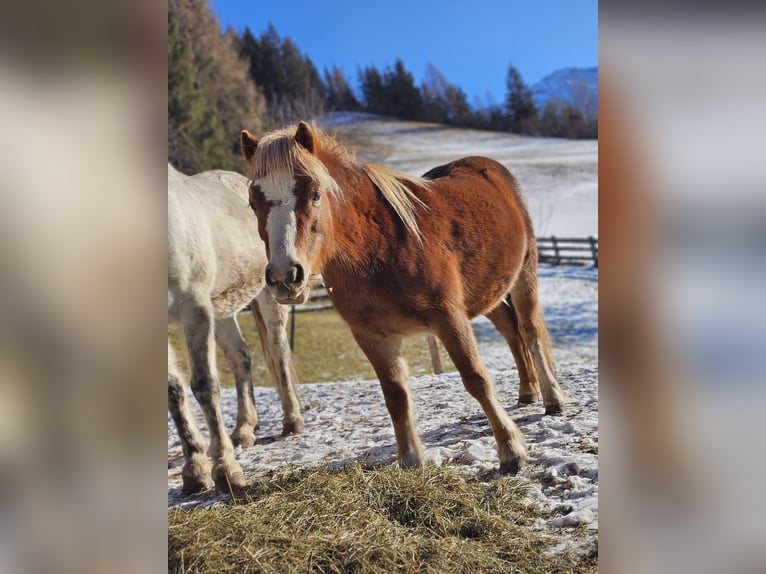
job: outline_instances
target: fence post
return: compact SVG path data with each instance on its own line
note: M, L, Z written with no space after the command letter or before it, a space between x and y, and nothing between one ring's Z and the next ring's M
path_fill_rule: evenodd
M593 236L589 236L588 238L590 243L591 251L595 267L598 268L598 251L596 245L596 241L594 237Z
M554 257L557 265L561 263L559 247L558 248L558 243L556 237L552 235L551 238L553 248L554 252Z
M296 310L295 305L292 305L290 313L290 346L291 352L294 351L294 346L295 324L295 314Z

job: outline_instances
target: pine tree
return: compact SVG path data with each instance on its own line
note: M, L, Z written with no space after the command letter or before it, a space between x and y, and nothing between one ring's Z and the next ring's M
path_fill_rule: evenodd
M171 76L176 75L175 85L188 87L188 80L179 81L182 76L193 77L193 86L201 95L191 99L182 87L179 98L169 92L169 99L177 98L176 105L183 101L194 110L190 115L195 127L185 129L183 137L173 136L176 142L172 147L169 140L169 159L178 163L197 157L192 164L195 170L206 168L233 168L240 164L239 133L243 128L258 132L263 128L264 101L250 77L248 62L239 56L240 41L232 29L222 34L218 22L204 0L168 0L169 36L176 37L172 42L184 42L188 48L173 47L169 38L169 91L176 88L171 88ZM191 51L193 74L189 72L188 54L181 53L187 49ZM172 126L171 107L169 102L169 122ZM181 72L173 72L174 66L181 66ZM175 125L173 134L180 133ZM202 113L196 108L205 108Z
M545 104L540 115L540 128L541 134L550 137L565 137L561 117L561 105L557 99L551 97Z
M282 38L271 22L268 28L257 40L250 30L246 29L241 42L241 54L248 60L251 77L262 89L267 101L267 112L269 127L275 127L302 119L307 119L322 112L324 108L325 96L325 86L315 65L307 55L303 55L297 45L289 38Z
M229 169L233 168L233 160L229 152L223 128L216 116L212 113L205 94L197 86L197 70L194 64L193 52L189 40L180 34L174 21L169 14L168 23L168 158L179 170L190 173L216 168Z
M325 101L329 110L342 110L351 111L359 109L360 105L356 97L353 93L342 70L335 66L330 73L325 67L324 71Z
M507 80L507 86L506 111L509 117L510 127L510 131L521 133L532 133L536 130L537 108L534 102L531 91L523 80L521 75L515 67L510 65Z
M463 90L449 82L444 75L430 60L426 66L423 83L421 87L423 112L422 119L464 126L473 124L475 119Z
M369 112L385 114L386 110L385 96L382 77L378 69L373 66L369 66L359 71L359 80L364 102L365 110Z
M422 112L422 96L414 81L413 75L405 67L401 59L396 59L393 69L388 69L383 78L383 85L386 98L385 103L386 113L404 119L419 119Z

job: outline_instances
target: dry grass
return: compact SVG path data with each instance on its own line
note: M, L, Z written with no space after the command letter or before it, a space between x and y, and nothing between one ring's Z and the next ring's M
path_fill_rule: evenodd
M377 378L369 362L357 345L347 325L333 309L296 313L295 344L294 356L300 382L319 382ZM243 336L251 349L253 380L255 386L273 386L263 355L257 330L251 314L240 314L238 320ZM415 336L405 342L404 354L413 376L432 373L431 361L425 336ZM171 343L174 347L182 372L188 377L181 339L176 328L170 325L168 332ZM234 388L235 382L222 353L218 348L217 361L221 386ZM442 349L442 360L447 371L455 369Z
M503 478L487 483L465 479L456 471L442 466L403 471L395 467L368 470L354 463L338 472L324 469L278 471L269 478L247 488L228 504L190 510L171 509L168 514L169 572L263 572L380 573L407 572L430 573L459 572L472 573L491 572L596 572L596 558L561 553L546 557L546 553L558 540L529 527L540 514L523 503L523 487L519 479Z

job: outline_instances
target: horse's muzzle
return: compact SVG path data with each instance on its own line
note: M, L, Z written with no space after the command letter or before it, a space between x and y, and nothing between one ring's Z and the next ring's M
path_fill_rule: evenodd
M265 273L266 282L271 288L281 284L288 288L292 288L303 285L305 277L303 266L300 263L296 262L288 265L280 266L273 265L270 263L266 266Z
M278 265L268 264L265 270L265 279L268 286L274 290L276 299L283 304L296 304L305 302L308 298L308 287L303 266L297 262L292 262L287 265Z

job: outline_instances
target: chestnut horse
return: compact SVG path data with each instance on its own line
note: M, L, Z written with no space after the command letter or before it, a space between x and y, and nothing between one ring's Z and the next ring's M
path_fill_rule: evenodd
M486 414L497 444L501 472L516 473L526 460L525 438L497 400L493 383L480 358L470 319L485 314L508 341L520 375L520 403L532 403L541 389L547 415L562 412L564 401L551 358L548 333L537 300L537 251L534 231L519 183L504 166L486 157L467 157L433 169L419 179L375 164L360 164L337 140L301 121L297 126L267 134L259 141L246 130L241 133L241 147L250 169L250 204L257 214L257 224L269 258L265 278L280 304L296 304L308 299L312 275L322 273L333 303L378 374L396 436L399 465L406 468L424 464L423 449L415 427L407 384L408 370L401 353L403 337L422 332L432 332L442 341L468 392L477 399Z

